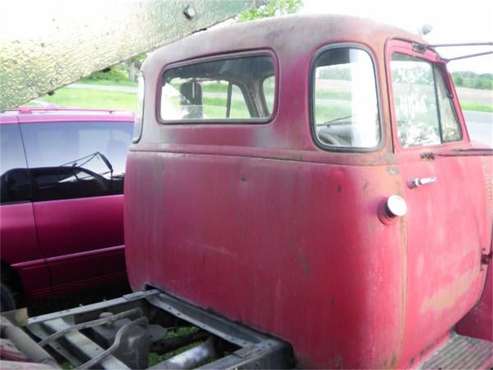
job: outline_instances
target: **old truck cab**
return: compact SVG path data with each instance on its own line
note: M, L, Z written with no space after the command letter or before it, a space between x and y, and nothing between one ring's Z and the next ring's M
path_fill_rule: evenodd
M492 359L492 298L491 251L493 207L491 151L471 143L452 80L440 55L419 36L366 20L342 16L293 16L228 26L197 33L153 52L143 64L142 110L128 158L125 185L125 236L127 269L133 290L156 288L179 299L291 344L297 366L323 368L388 368L449 365L453 367L490 366Z

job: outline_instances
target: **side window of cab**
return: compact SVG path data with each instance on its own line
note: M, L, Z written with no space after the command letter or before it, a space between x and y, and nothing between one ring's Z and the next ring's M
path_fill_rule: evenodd
M380 141L380 129L379 110L376 79L374 66L371 56L366 50L351 46L333 46L321 51L316 58L312 78L312 128L316 143L324 149L331 150L339 148L348 150L369 149L377 147Z
M426 60L398 53L393 53L391 64L392 83L398 138L401 146L406 147L437 145L448 142L462 140L462 134L459 122L452 102L451 95L445 83L442 73L438 66Z

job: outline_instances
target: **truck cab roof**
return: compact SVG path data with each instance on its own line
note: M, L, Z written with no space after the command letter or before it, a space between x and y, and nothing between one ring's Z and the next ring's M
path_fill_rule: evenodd
M290 15L219 27L196 33L190 36L167 45L153 52L143 65L144 73L149 72L156 63L171 61L175 62L202 56L209 56L220 53L261 48L273 49L277 52L290 53L294 57L298 57L306 51L315 49L324 44L336 42L359 42L376 51L378 46L383 44L389 39L401 39L423 44L427 43L419 36L390 25L386 25L371 20L357 17L341 15Z

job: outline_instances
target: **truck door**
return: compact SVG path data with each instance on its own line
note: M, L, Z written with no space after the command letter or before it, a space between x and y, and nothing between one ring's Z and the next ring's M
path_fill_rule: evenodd
M445 335L461 317L465 315L477 301L482 291L486 269L481 264L481 255L489 248L491 227L487 217L485 184L481 156L460 155L470 146L455 92L448 79L444 63L434 51L402 41L392 41L387 48L387 70L389 83L394 142L401 175L407 185L403 191L409 210L406 220L407 244L405 338L403 346L404 358L415 355L425 343L429 345Z
M28 298L37 293L41 294L49 288L49 280L47 268L37 241L31 199L31 187L19 125L15 122L3 123L0 116L0 244L2 271L1 275L2 283L7 285L10 289L17 290L22 289L24 295ZM8 265L17 272L22 281L15 281L15 277L9 275L4 269Z

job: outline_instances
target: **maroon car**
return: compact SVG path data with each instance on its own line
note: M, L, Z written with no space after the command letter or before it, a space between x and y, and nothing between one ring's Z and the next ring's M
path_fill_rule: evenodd
M98 288L127 282L123 249L122 194L127 148L131 140L133 127L133 116L128 113L100 110L50 109L32 109L22 108L17 111L11 111L0 114L0 239L1 277L0 294L1 310L12 309L17 301L22 300L27 303L47 297L79 292L84 288Z

